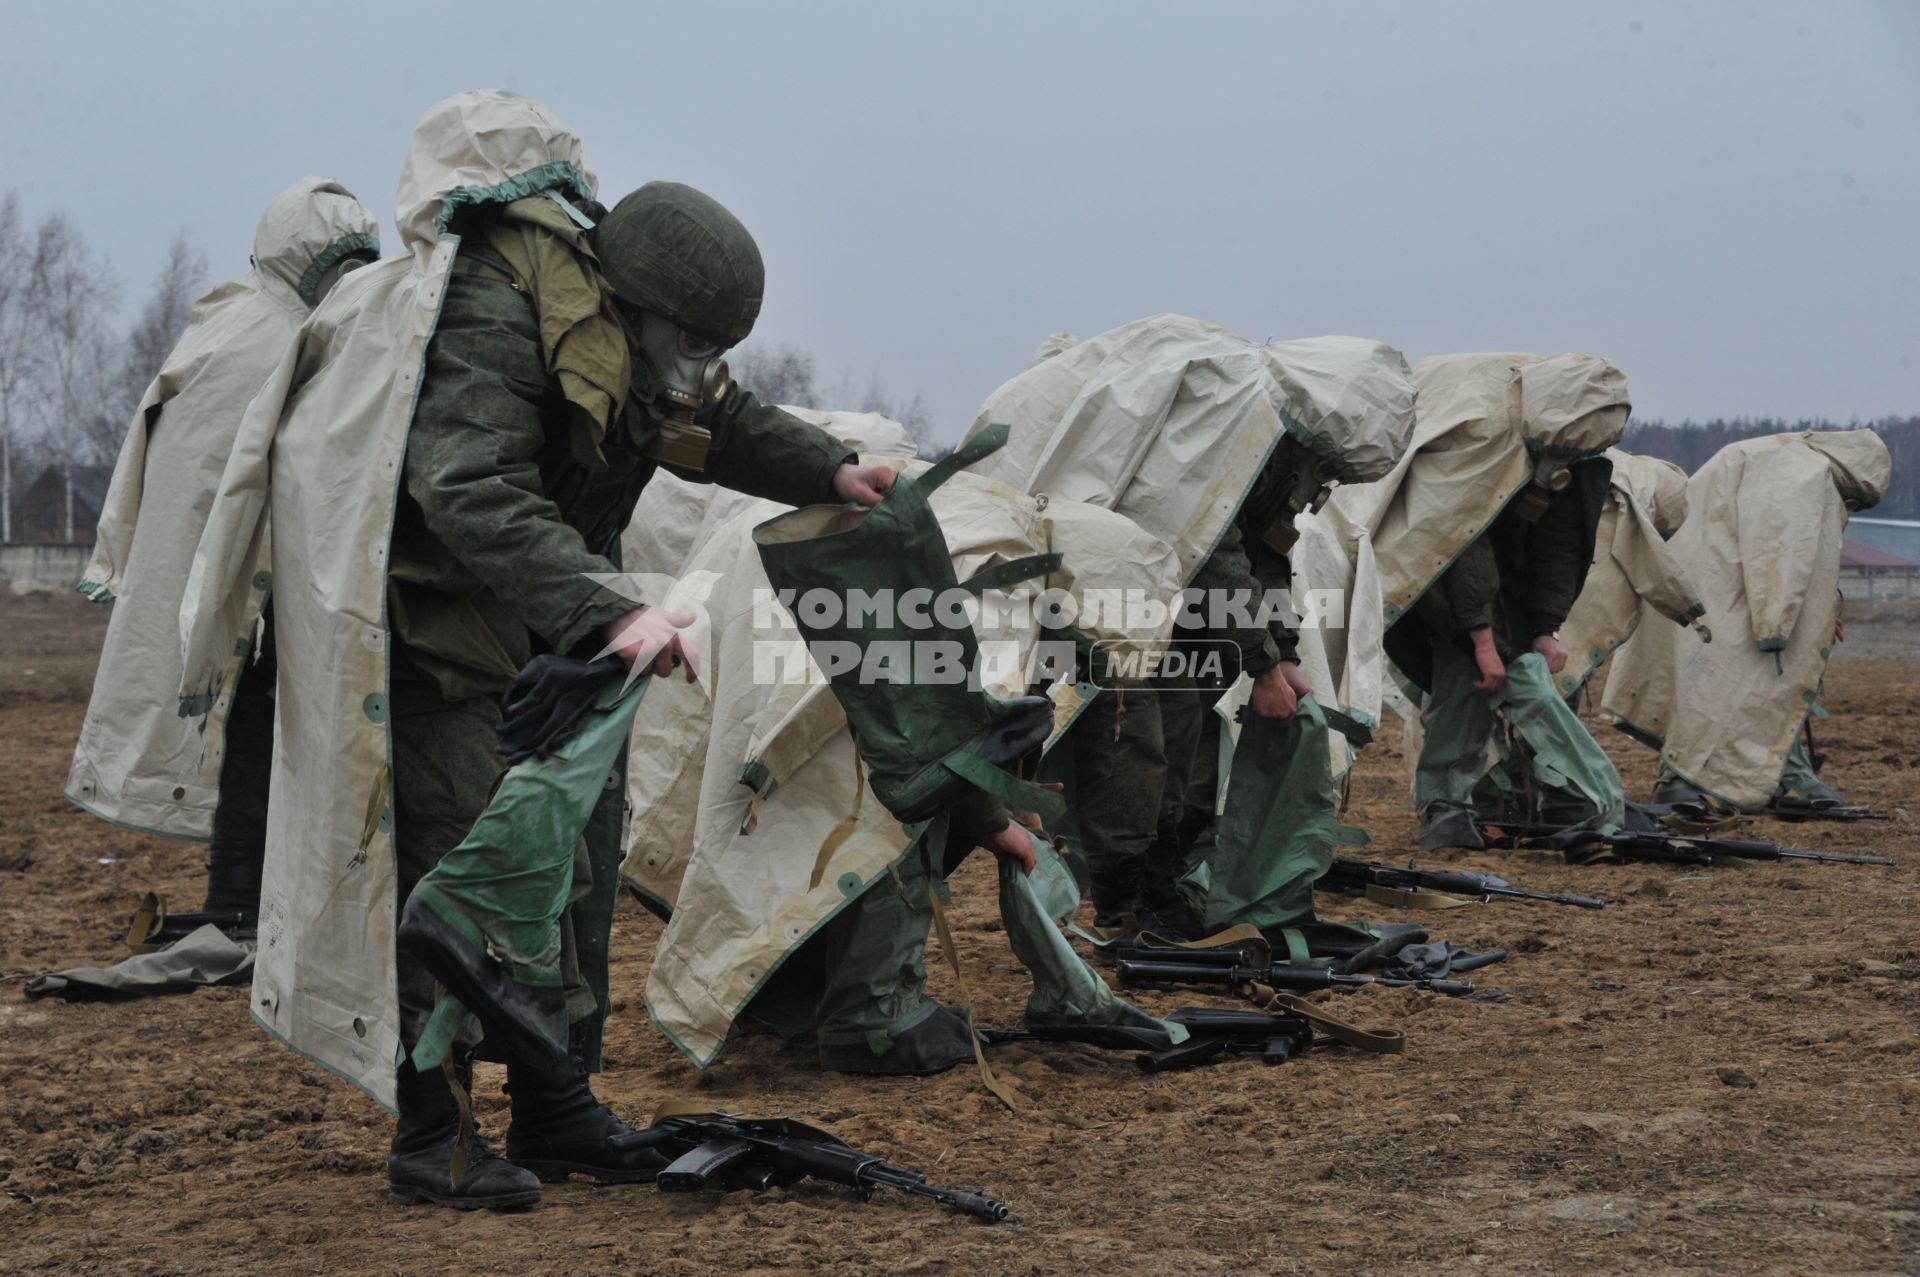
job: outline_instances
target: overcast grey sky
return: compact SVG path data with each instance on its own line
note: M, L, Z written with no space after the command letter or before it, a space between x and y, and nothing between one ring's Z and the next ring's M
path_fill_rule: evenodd
M20 190L31 212L66 208L113 260L135 302L182 228L225 276L242 271L254 221L269 197L307 172L338 177L380 214L393 253L392 193L411 127L427 104L462 87L506 87L545 101L582 136L608 201L654 177L692 182L727 202L759 237L770 271L760 338L810 349L828 372L878 373L897 393L921 390L949 438L1050 329L1091 334L1157 310L1184 311L1258 337L1351 333L1391 341L1410 356L1474 349L1591 350L1625 367L1641 417L1920 413L1920 3L1201 4L1197 3L583 4L0 3L0 182Z

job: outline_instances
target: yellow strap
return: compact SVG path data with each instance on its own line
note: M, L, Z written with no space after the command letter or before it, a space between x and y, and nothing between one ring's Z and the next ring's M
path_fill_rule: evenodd
M1481 902L1475 899L1415 888L1393 888L1369 884L1364 893L1367 900L1389 906L1427 910L1440 910L1471 906Z
M1371 1030L1362 1028L1338 1017L1294 994L1275 990L1263 983L1251 982L1243 987L1242 993L1262 1010L1272 1014L1288 1011L1296 1012L1309 1021L1315 1029L1334 1040L1370 1053L1399 1054L1404 1051L1405 1036L1400 1030Z
M854 831L861 811L865 786L863 765L856 749L855 758L855 789L851 810L826 837L817 854L810 878L809 890L817 888L833 855Z
M933 875L927 837L922 836L920 852L927 879L927 892L939 941L955 975L975 1057L983 1085L1012 1112L1029 1113L1044 1119L1083 1130L1096 1129L1102 1125L1058 1109L1038 1109L1014 1087L997 1079L988 1063L974 1021L973 1000L952 936L944 906L940 899L939 882Z
M154 952L162 947L152 939L163 928L167 912L163 898L154 892L147 892L132 916L125 943L128 950L137 954Z
M453 1053L450 1049L442 1056L440 1068L451 1091L459 1113L458 1138L449 1163L449 1190L457 1190L467 1167L468 1147L473 1135L473 1122L470 1096L460 1082L453 1064ZM445 990L436 983L435 1004L437 1009Z
M650 1124L657 1125L668 1118L688 1116L713 1116L720 1112L709 1103L689 1100L668 1100L661 1103L654 1111Z
M1269 942L1256 926L1242 923L1193 941L1182 941L1145 931L1139 933L1136 942L1140 947L1205 951L1223 948L1237 948L1253 945L1264 951L1269 950Z

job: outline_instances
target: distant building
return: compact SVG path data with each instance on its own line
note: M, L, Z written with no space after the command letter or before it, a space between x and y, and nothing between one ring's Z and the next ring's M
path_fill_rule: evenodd
M1920 562L1849 538L1843 542L1840 567L1840 589L1846 598L1874 601L1916 598L1916 580L1920 578ZM1859 521L1855 520L1849 526L1850 533Z
M32 482L16 490L11 511L10 543L44 544L92 544L112 471L111 466L51 466L46 467ZM69 476L71 481L71 520L69 524Z
M1920 562L1920 520L1887 518L1854 515L1848 520L1847 537L1852 541L1913 561Z

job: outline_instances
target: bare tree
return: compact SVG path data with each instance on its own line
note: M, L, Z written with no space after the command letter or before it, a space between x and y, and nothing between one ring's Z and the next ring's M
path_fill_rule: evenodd
M14 460L26 417L24 402L30 375L24 318L27 266L28 257L24 221L16 195L10 190L0 200L0 543L13 539L12 497Z
M124 407L121 417L129 416L187 327L195 300L203 290L208 270L206 259L193 249L183 235L177 235L170 245L168 257L126 339L118 393Z
M792 345L783 345L767 347L742 347L728 355L733 377L767 403L816 408L820 406L816 385L815 362L810 354Z
M107 322L117 302L118 286L107 266L95 259L77 228L64 213L49 214L35 230L26 285L30 352L38 384L37 405L42 440L65 465L111 461L119 441L119 428L114 420L113 370L119 359Z

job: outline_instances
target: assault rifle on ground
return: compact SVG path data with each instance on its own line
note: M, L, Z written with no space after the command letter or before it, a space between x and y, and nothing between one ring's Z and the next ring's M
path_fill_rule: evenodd
M1850 823L1864 821L1889 821L1893 817L1888 813L1857 805L1830 805L1824 806L1792 801L1781 801L1767 808L1766 814L1783 821L1794 823L1813 821L1830 821Z
M1591 909L1604 909L1605 901L1573 894L1557 894L1516 887L1498 876L1467 871L1429 871L1345 858L1335 858L1326 874L1315 884L1316 888L1363 895L1371 888L1400 892L1434 892L1470 897L1486 903L1496 897L1533 900Z
M1172 949L1120 946L1116 951L1115 971L1122 984L1224 985L1230 988L1259 983L1280 991L1296 992L1375 985L1388 988L1409 988L1461 997L1475 991L1471 982L1439 978L1402 978L1337 972L1327 968L1266 962L1264 948L1249 945L1208 949Z
M1167 1047L1164 1034L1130 1026L1053 1025L980 1031L988 1045L1030 1042L1076 1042L1113 1049L1136 1050L1135 1063L1143 1072L1156 1073L1206 1065L1229 1055L1257 1053L1264 1064L1277 1065L1308 1051L1315 1041L1312 1026L1302 1014L1290 1011L1280 1014L1188 1006L1163 1017L1166 1022L1181 1025L1188 1031L1186 1041Z
M1008 1207L984 1195L984 1190L962 1191L932 1187L924 1176L895 1166L882 1158L857 1151L829 1133L789 1118L751 1119L715 1113L663 1117L644 1133L649 1143L676 1160L657 1174L656 1185L663 1192L690 1192L708 1188L764 1190L810 1177L854 1187L865 1198L879 1185L937 1201L960 1212L992 1223L1006 1220Z
M1569 826L1497 821L1479 827L1488 848L1516 848L1526 846L1546 846L1569 854L1602 849L1622 859L1708 867L1723 860L1779 861L1788 860L1890 866L1896 862L1885 857L1823 853L1761 841L1689 836L1684 834L1622 831L1611 835Z

